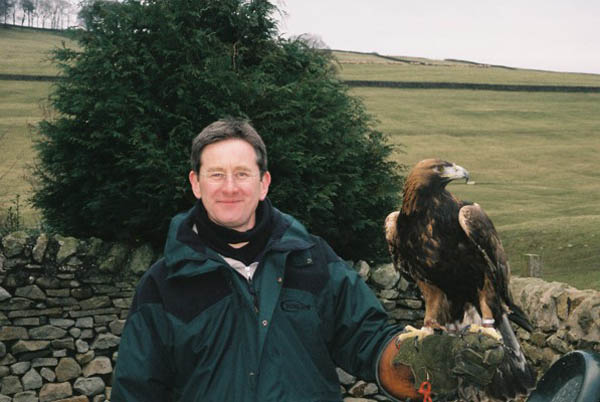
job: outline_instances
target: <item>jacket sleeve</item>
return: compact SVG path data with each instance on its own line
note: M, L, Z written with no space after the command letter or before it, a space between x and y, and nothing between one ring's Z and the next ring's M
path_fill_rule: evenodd
M111 402L166 402L170 401L172 378L171 362L169 351L169 326L159 298L157 288L151 277L147 276L140 283L136 292L124 330L121 337L118 354L118 359L114 373L111 396Z
M333 320L334 324L330 350L334 362L344 370L364 380L371 381L376 379L378 357L380 353L391 338L402 329L401 326L388 324L388 316L383 307L373 292L356 272L349 267L326 246L329 250L328 267L330 274L330 290L332 297Z

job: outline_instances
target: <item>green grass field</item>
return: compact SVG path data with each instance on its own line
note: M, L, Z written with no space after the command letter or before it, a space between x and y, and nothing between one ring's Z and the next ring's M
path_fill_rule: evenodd
M553 94L514 92L427 90L409 90L357 88L351 92L362 98L368 109L379 118L378 129L389 134L393 143L402 145L395 157L400 162L411 165L424 158L437 157L455 162L470 170L473 185L453 183L448 188L462 199L479 202L493 219L509 255L513 272L520 273L525 263L523 255L529 253L540 254L544 262L544 279L566 282L580 288L600 288L600 213L598 209L600 198L600 182L597 171L600 148L600 112L600 94Z
M74 42L64 36L57 33L49 32L41 32L33 29L21 28L0 27L0 73L6 74L45 75L54 76L59 72L50 60L50 53L53 48L57 47L61 47L63 42L69 46L73 46Z
M351 93L363 99L368 111L378 119L376 127L389 135L392 142L399 145L394 156L401 163L411 165L425 157L440 157L457 163L470 170L473 185L451 184L448 188L461 198L480 203L494 221L509 255L514 273L519 274L524 264L524 253L540 254L544 262L544 278L568 283L580 288L600 288L600 181L598 177L600 146L600 94L503 92L462 90L428 90L373 88L353 88ZM417 64L396 63L376 56L337 52L342 79L495 83L539 85L600 85L600 75L558 73L475 66L463 63L412 58ZM49 83L14 81L0 81L0 219L19 193L22 201L31 194L26 168L36 157L31 145L34 135L28 127L43 118L44 110L40 105L52 89ZM0 73L57 74L53 66L44 64L48 50L66 39L57 35L30 31L0 29ZM27 226L39 224L39 214L26 205L21 206ZM10 62L7 49L11 49Z
M12 205L17 194L21 196L20 202L24 221L27 226L35 226L39 215L25 203L27 197L31 194L32 188L30 183L28 166L32 163L35 157L35 153L32 148L32 143L35 133L30 127L43 118L44 112L43 104L51 89L51 84L46 82L8 81L0 81L0 224L7 208Z
M421 82L450 82L496 84L529 85L584 86L600 86L600 75L592 74L561 73L535 70L512 69L455 62L440 61L417 58L406 58L422 64L411 64L396 62L372 55L365 55L343 52L335 52L339 65L341 78L348 80L371 80Z

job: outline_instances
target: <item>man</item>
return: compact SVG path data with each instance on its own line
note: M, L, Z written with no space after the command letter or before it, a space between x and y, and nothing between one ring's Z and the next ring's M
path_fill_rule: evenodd
M197 202L191 210L172 219L163 257L149 269L140 281L121 340L111 396L112 402L217 401L341 401L340 388L335 368L339 367L365 380L373 380L379 375L383 387L398 396L418 396L411 371L411 360L392 363L402 342L394 341L401 328L387 324L387 316L375 296L355 272L347 267L322 239L309 234L298 221L274 208L267 197L271 178L267 165L267 152L262 139L246 121L229 119L215 122L205 128L193 141L189 180ZM397 390L395 386L407 384L407 389Z

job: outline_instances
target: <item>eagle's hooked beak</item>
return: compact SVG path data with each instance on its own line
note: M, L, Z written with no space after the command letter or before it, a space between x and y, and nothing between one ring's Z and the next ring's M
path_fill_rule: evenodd
M441 176L448 182L455 180L461 179L465 179L465 183L469 181L470 175L468 171L464 168L456 164L452 164L452 165L444 167L442 173L441 171Z

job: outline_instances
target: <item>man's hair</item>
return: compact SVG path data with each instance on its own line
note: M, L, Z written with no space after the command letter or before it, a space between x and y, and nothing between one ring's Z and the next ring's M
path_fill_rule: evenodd
M193 139L192 143L190 160L191 162L191 167L194 172L198 173L200 169L202 150L208 145L221 141L229 139L240 139L249 143L255 150L257 161L261 176L268 170L267 165L267 152L265 144L260 136L247 120L235 118L225 118L214 122L206 127Z

